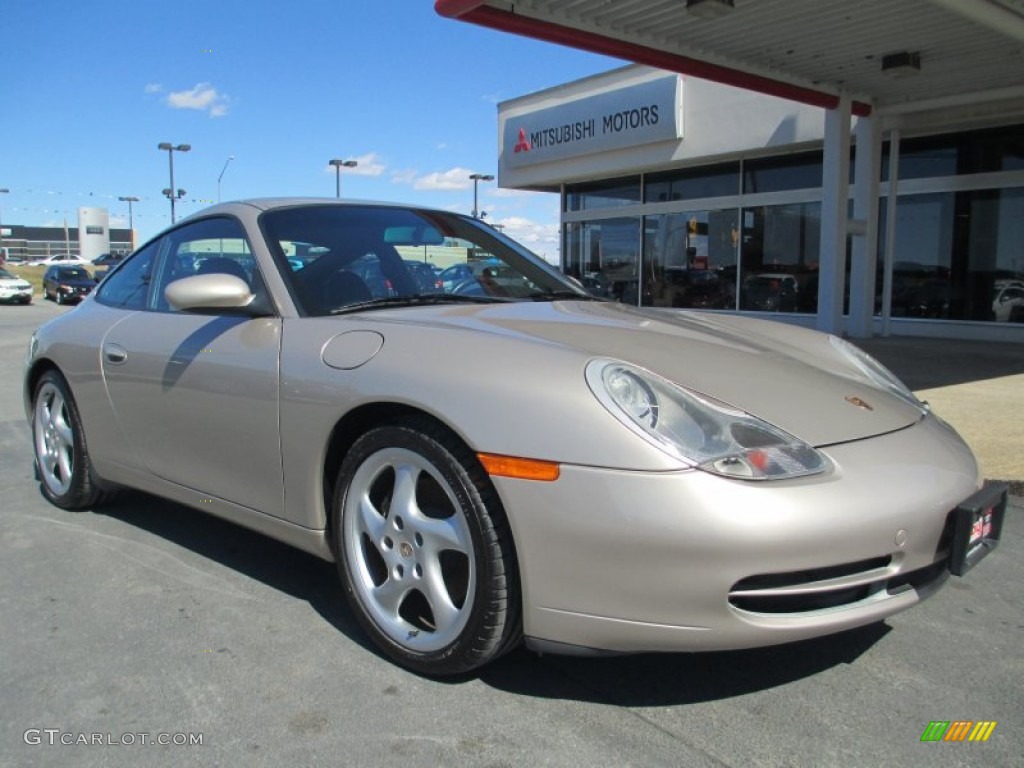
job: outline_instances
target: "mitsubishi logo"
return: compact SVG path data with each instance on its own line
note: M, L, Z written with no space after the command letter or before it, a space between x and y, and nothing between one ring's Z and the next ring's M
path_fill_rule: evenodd
M525 129L520 128L518 134L518 140L514 148L514 153L531 151L531 146L526 137Z

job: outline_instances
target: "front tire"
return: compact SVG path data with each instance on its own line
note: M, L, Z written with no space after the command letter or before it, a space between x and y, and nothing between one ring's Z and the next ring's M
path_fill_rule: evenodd
M52 370L44 373L37 385L33 402L33 441L36 463L43 495L56 506L70 510L78 510L96 506L104 500L105 495L93 476L80 415L66 380L59 372Z
M438 676L464 673L487 663L514 646L521 637L518 581L511 537L500 501L474 454L447 430L425 419L375 428L357 440L341 465L333 507L333 534L340 575L347 597L362 626L381 649L397 663L423 674Z

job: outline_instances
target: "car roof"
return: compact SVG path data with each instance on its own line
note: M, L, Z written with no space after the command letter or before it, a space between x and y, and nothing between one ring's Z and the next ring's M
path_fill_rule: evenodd
M264 212L276 209L303 206L349 207L364 206L386 207L398 209L409 209L429 211L440 213L453 213L430 207L405 203L371 200L347 199L342 200L332 197L268 197L266 198L250 198L216 204L195 213L179 221L183 222L218 214L237 214L246 209L255 209Z

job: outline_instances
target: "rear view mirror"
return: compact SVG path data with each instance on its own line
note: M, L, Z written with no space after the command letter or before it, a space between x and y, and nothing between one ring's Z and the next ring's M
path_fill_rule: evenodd
M434 227L424 226L408 226L390 227L385 230L384 235L385 242L392 245L420 246L431 245L442 245L445 239L441 232Z
M169 304L174 308L181 311L226 310L240 310L252 306L255 297L245 281L235 276L222 273L211 273L187 277L171 282L165 289L165 296Z

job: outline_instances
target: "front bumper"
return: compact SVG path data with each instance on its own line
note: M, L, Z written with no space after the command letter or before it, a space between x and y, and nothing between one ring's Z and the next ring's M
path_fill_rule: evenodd
M0 290L0 302L5 303L31 303L33 296L33 290L31 286L26 288L12 288Z
M835 466L828 475L786 481L752 482L725 479L698 471L646 473L563 465L560 480L550 483L494 478L508 511L519 555L524 601L524 631L536 647L573 647L620 652L738 649L795 641L872 623L918 603L947 579L956 506L979 488L978 469L971 452L954 431L932 415L915 425L891 434L823 449Z
M87 297L91 292L92 288L76 287L66 288L58 287L57 292L63 299L65 301L81 301Z

